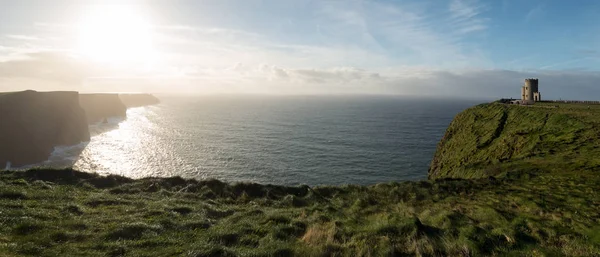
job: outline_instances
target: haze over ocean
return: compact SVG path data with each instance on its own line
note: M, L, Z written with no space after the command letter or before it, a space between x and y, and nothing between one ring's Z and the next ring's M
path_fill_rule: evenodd
M151 176L180 176L188 178L206 179L213 178L230 182L245 181L286 185L306 184L310 185L371 184L382 182L425 179L429 165L437 144L454 116L462 110L484 101L466 100L450 100L381 96L200 96L196 97L161 97L161 105L129 109L126 120L110 119L108 123L91 125L91 142L69 147L58 147L45 165L57 167L72 166L78 170L108 174L117 174L135 178Z

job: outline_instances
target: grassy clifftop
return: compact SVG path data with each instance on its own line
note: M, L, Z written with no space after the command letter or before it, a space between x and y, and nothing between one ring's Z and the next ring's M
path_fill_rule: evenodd
M483 178L491 176L501 177L512 171L535 170L550 172L567 169L575 174L581 170L600 170L600 105L539 103L534 106L516 106L492 103L469 108L456 116L439 144L428 174L430 179L449 178Z

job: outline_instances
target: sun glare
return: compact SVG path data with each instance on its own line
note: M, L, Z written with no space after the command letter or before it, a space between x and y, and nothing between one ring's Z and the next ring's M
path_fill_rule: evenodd
M146 63L151 62L157 54L153 48L151 24L144 18L140 11L129 5L109 5L107 6L95 6L84 12L79 25L78 52L96 61L119 64L132 62L137 63Z

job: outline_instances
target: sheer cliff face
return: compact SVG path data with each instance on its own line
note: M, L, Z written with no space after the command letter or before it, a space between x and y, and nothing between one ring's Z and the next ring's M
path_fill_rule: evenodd
M12 166L19 166L46 161L56 145L73 145L90 139L85 113L79 104L79 96L77 92L46 92L24 91L25 92L4 93L0 95L0 152L0 168L4 168L7 162L11 162Z
M79 98L79 102L81 106L84 110L86 114L88 122L93 123L101 121L109 117L125 117L126 115L127 108L120 99L119 94L80 94Z
M71 145L90 140L88 124L98 122L110 117L125 117L127 108L159 103L158 99L151 95L143 94L124 95L124 98L118 94L79 94L75 92L46 92L24 91L22 92L0 93L0 169L4 168L8 161L15 167L42 162L48 159L55 146L64 145Z
M509 172L540 171L560 170L565 171L581 169L600 170L600 159L594 156L600 155L600 117L600 105L592 108L585 105L565 105L557 108L552 104L537 104L531 107L516 106L493 103L470 108L457 115L448 128L436 151L429 170L429 179L452 178L473 178L502 177Z

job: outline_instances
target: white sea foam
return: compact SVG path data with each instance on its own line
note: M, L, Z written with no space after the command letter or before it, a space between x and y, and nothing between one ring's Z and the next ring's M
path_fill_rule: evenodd
M73 167L80 158L81 153L85 150L90 141L86 141L73 145L67 145L55 146L47 161L18 167L11 167L10 162L6 166L5 170L19 170L28 169L36 167L49 167L56 168ZM91 140L94 140L94 137L118 128L120 123L126 120L124 117L109 117L105 122L101 121L89 125Z

